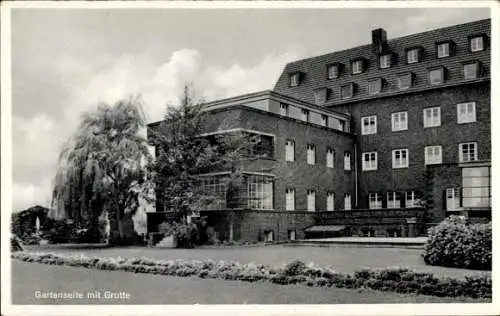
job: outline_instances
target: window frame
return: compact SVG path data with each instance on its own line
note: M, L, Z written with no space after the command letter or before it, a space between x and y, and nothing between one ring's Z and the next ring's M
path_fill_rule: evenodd
M404 131L408 130L408 111L401 111L399 112L395 112L391 113L391 131L394 132L400 131ZM405 120L404 119L405 124L402 126L400 126L402 121L401 119L402 115L403 114L404 114ZM399 119L395 120L396 116ZM397 125L396 123L397 120Z
M376 115L372 115L370 116L366 116L361 118L361 135L368 135L377 134L377 117ZM369 120L369 127L366 127L365 129L365 120ZM372 120L373 118L373 126L375 127L371 127Z
M338 79L340 76L340 65L338 64L330 64L328 65L327 66L327 80ZM335 69L335 72L336 76L330 76L331 74L330 69Z
M484 51L485 49L485 36L481 34L482 35L475 35L469 36L468 45L469 43L469 52L473 53L476 52ZM473 45L473 43L475 39L481 39L481 49L473 49L475 45Z
M289 87L296 87L300 85L301 81L301 73L299 72L293 72L289 74L289 82L288 80ZM297 78L296 79L294 82L293 78Z
M468 142L466 143L460 143L459 146L459 163L465 163L469 162L478 161L478 147L477 142ZM469 147L467 151L468 158L472 158L470 156L470 146L473 145L473 149L474 149L472 159L464 160L464 147L467 146Z
M363 152L362 155L362 171L374 171L378 169L378 156L377 152ZM366 157L370 158L367 162ZM375 157L374 158L374 159L371 158Z
M445 68L443 67L439 67L435 68L432 68L428 69L428 81L430 85L436 85L443 84L445 81ZM439 78L437 78L441 80L434 82L432 78L432 74L436 72L439 72Z
M326 157L326 167L329 168L334 168L335 166L335 152L333 148L329 147L327 148Z
M306 147L306 161L308 165L315 165L316 163L316 146L313 144L307 144Z
M436 58L439 59L449 57L451 56L452 45L450 41L445 41L437 43L436 44ZM447 49L447 54L445 55L440 55L440 47L444 45L446 45Z
M477 121L476 104L475 100L470 102L466 102L458 103L457 106L457 122L458 124L462 124L473 123ZM461 107L465 107L465 112L464 116L461 115ZM469 117L469 106L473 106L472 107L473 110L471 115Z
M305 109L301 108L301 120L304 122L310 122L310 111L307 109Z
M392 59L393 55L390 53L386 53L388 54L383 54L379 55L378 62L379 60L379 69L387 69L392 67ZM385 59L385 63L381 62Z
M328 115L322 114L321 115L321 126L328 127L328 117L329 119Z
M351 210L352 208L352 196L350 192L344 194L344 210ZM349 202L349 203L346 202L350 201Z
M331 191L327 191L326 198L326 211L331 212L331 211L335 211L335 193Z
M402 208L401 204L402 200L401 195L399 192L393 191L389 191L391 192L387 192L387 208L389 209L393 209ZM396 200L398 202L399 206L396 204ZM390 198L391 196L391 200ZM391 202L392 200L392 204Z
M285 103L281 102L280 105L280 115L287 117L289 116L289 105Z
M383 209L383 203L382 194L380 194L376 192L372 193L369 193L368 198L368 205L370 210L381 209Z
M442 164L443 162L443 156L442 145L434 145L430 146L425 146L424 149L424 164L427 165L431 165ZM439 159L430 159L430 156L428 155L429 151L427 150L432 149L433 153L432 156L435 157L436 149L437 147L439 150Z
M306 194L307 200L306 198L307 206L307 211L310 212L315 212L316 210L316 191L311 189L308 189L306 193L307 195ZM314 208L310 209L310 201L314 202L313 203L312 207ZM311 201L310 198L311 194L313 197L313 199Z
M382 93L383 87L383 82L382 78L376 78L368 80L368 85L367 89L368 91L368 95L377 95L381 93ZM375 87L379 89L372 90L371 88L374 83L375 85Z
M424 108L423 111L423 124L424 128L440 127L441 125L441 108L440 106L436 106L434 107ZM430 119L428 119L426 113L428 112L432 113L431 114ZM437 116L434 116L434 110L437 109ZM434 121L438 121L437 123ZM437 117L437 119L434 118Z
M341 86L340 87L340 98L341 100L345 100L350 99L354 97L354 84L352 83L348 83ZM343 92L343 91L345 88L349 88L349 94L346 96Z
M287 187L289 188L285 188L285 211L295 211L296 198L295 193L295 188L291 188ZM291 193L291 198L289 198L289 193ZM288 203L290 202L291 204Z
M421 48L417 47L414 47L406 49L406 64L413 64L421 62ZM416 56L412 56L411 52L416 52ZM409 58L411 57L409 56L416 57L416 59L414 60Z
M395 169L401 169L408 168L409 166L409 150L406 148L402 148L398 149L393 149L392 152L392 168ZM401 162L403 157L403 152L405 153L406 159L403 161L406 163L402 164L397 164L396 162L398 161L396 157L396 156L399 151L400 157Z
M363 73L365 70L364 60L362 59L356 59L351 61L351 74L354 75ZM355 67L354 65L360 65Z
M288 140L285 140L285 161L290 162L294 162L295 160L295 141L290 139L286 139ZM289 145L290 144L292 145Z
M351 152L347 151L345 151L344 154L344 171L351 171L352 169L352 157Z
M414 76L412 72L408 72L410 73L405 73L399 74L397 75L398 85L397 83L398 91L405 91L413 87L413 78ZM408 86L402 86L402 79L406 79L406 77L408 78L409 82Z
M476 80L480 78L481 78L481 63L478 61L468 61L462 63L462 72L464 80L465 81L469 81ZM466 73L467 75L466 67L471 65L475 65L476 69L475 70L475 76L473 77L467 77Z
M274 210L274 183L275 179L273 177L253 174L249 174L247 177L247 193L248 201L247 205L249 209L264 210ZM271 192L270 194L271 196L269 201L266 197L265 184L270 184ZM268 180L268 182L262 181L264 182L252 182L251 179L261 179ZM265 202L270 202L270 205L266 205ZM252 199L254 194L256 200Z

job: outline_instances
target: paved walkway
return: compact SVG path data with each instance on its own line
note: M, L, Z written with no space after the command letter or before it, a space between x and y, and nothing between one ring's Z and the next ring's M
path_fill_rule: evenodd
M302 244L332 244L339 245L337 244L356 245L379 246L395 246L393 247L402 246L404 247L409 246L414 246L423 247L428 237L413 237L415 238L407 237L339 237L335 238L308 239L297 241L297 243Z

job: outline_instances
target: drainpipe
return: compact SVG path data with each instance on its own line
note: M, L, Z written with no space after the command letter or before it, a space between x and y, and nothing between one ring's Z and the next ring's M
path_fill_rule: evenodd
M357 142L355 142L354 145L354 160L355 182L355 207L357 210L358 206L358 163Z

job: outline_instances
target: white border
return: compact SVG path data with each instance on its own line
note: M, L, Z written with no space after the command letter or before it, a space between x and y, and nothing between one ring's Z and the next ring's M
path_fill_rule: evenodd
M10 31L11 9L18 8L115 9L160 8L220 9L239 8L291 8L295 9L314 8L416 8L479 7L491 9L492 29L491 43L492 55L491 87L492 123L497 118L500 110L495 105L500 105L500 96L498 74L496 70L500 70L499 41L500 36L499 21L500 11L498 2L491 1L330 1L286 1L276 2L264 1L176 2L156 2L133 1L90 2L76 1L66 2L44 1L33 1L27 2L17 1L15 2L3 2L1 8L1 103L1 186L2 190L1 209L3 209L1 225L3 247L1 247L2 297L2 314L9 315L85 315L89 314L108 315L149 315L154 314L199 315L249 314L323 315L379 315L426 314L443 315L447 314L464 315L477 315L496 314L500 310L498 294L500 289L497 281L498 267L493 268L493 303L489 304L375 304L368 306L359 304L333 305L161 305L149 305L137 306L129 305L113 306L109 305L91 306L87 305L83 306L68 305L64 306L10 305L10 255L9 242L12 174L11 137L11 76ZM500 124L492 124L492 161L500 157L494 138L500 133ZM493 211L494 235L497 235L500 217L495 211L498 198L493 196ZM499 242L493 237L493 261L496 266L499 261L498 252ZM492 186L496 188L498 183L496 165L492 164Z

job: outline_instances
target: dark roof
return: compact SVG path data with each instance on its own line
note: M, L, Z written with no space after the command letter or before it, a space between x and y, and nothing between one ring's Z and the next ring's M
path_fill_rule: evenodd
M490 47L489 43L491 23L490 18L473 22L438 29L430 31L393 39L388 39L387 43L388 51L395 54L392 67L385 69L379 69L378 62L378 54L373 52L371 43L366 45L292 62L286 65L274 88L276 92L309 102L314 103L314 90L325 86L331 90L331 96L325 105L341 104L374 97L367 94L367 80L379 77L383 78L385 82L384 92L380 93L377 97L384 96L384 94L413 92L435 87L428 84L428 69L437 66L444 66L446 70L446 84L456 84L463 83L462 62L475 60L480 61L483 67L483 80L490 77ZM455 51L453 56L438 59L436 55L436 42L451 40L455 45ZM397 75L405 72L412 72L414 76L414 86L410 89L403 92L397 92ZM469 53L469 37L473 35L486 35L485 50L480 52ZM423 49L422 62L411 64L406 64L406 49L419 46ZM340 87L348 83L355 83L356 91L354 98L347 100L340 100ZM351 75L350 62L359 57L366 57L366 68L363 73ZM343 69L338 79L327 79L327 66L334 63L343 64ZM301 83L295 87L289 87L289 74L298 71L304 74Z

